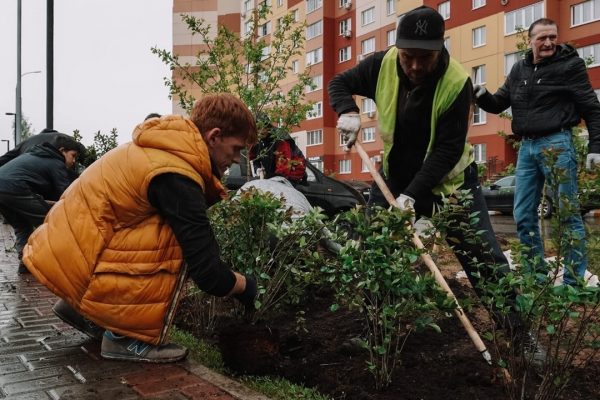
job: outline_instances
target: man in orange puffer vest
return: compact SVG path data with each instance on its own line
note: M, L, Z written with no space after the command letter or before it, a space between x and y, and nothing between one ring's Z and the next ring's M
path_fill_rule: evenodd
M186 357L187 349L165 341L188 273L200 289L215 296L232 296L247 306L252 306L256 295L256 283L252 277L234 272L220 260L219 249L206 214L207 208L224 197L226 193L220 181L221 175L232 163L239 162L240 151L256 142L256 126L253 116L240 100L229 94L217 94L204 97L195 104L189 120L177 115L149 119L135 128L132 142L124 144L107 153L85 170L50 211L44 223L31 236L24 250L24 263L36 279L62 298L52 309L59 317L92 337L102 340L101 354L104 358L156 362L172 362Z

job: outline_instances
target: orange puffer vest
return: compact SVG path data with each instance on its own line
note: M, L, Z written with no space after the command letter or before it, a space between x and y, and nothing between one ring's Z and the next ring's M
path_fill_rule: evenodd
M90 166L67 190L46 217L45 222L32 234L24 251L23 260L35 278L93 322L116 333L157 345L164 342L185 276L181 249L171 229L148 200L147 192L150 181L157 175L172 172L188 177L201 186L209 204L226 195L219 180L212 173L208 149L199 132L192 122L178 115L149 120L135 128L132 141L113 149Z

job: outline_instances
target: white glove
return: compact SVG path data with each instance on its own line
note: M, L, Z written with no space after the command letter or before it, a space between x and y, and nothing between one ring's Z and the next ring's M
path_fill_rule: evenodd
M396 202L401 210L411 212L412 214L411 220L411 224L414 225L415 221L415 212L414 208L415 200L411 197L404 194L399 194L401 195L396 198Z
M485 94L487 90L486 89L484 86L477 84L476 83L473 87L473 91L475 98L475 99L479 99L481 96Z
M590 153L587 155L586 162L586 167L589 171L590 170L594 168L594 166L600 166L600 154L596 153Z
M351 114L343 114L339 116L337 123L337 131L341 134L343 139L346 143L346 152L353 146L357 139L358 132L361 126L360 115L355 113Z

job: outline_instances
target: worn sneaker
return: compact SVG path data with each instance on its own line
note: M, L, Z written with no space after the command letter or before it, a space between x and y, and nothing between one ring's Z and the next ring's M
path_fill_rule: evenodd
M54 306L52 310L60 319L92 338L98 340L102 339L104 332L103 328L95 324L78 313L64 300L60 299Z
M539 342L534 334L528 331L518 334L515 340L515 350L523 352L523 356L526 361L537 370L541 370L544 368L547 358L547 351Z
M103 338L101 348L101 356L107 359L124 360L138 362L163 363L176 362L186 357L188 352L187 348L174 344L168 344L157 346L152 345L124 336L119 336L109 331L106 331Z

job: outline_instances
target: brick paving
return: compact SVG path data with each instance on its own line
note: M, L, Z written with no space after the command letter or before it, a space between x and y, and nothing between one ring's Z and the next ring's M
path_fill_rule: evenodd
M264 396L251 391L240 383L216 373L199 364L189 361L170 364L147 364L105 360L100 357L99 343L79 332L55 316L51 309L57 297L33 279L31 274L17 275L18 259L14 247L14 237L10 226L0 223L0 399L22 400L75 399L79 400L106 399L116 400L145 399L178 400L183 399L240 400L270 400Z

